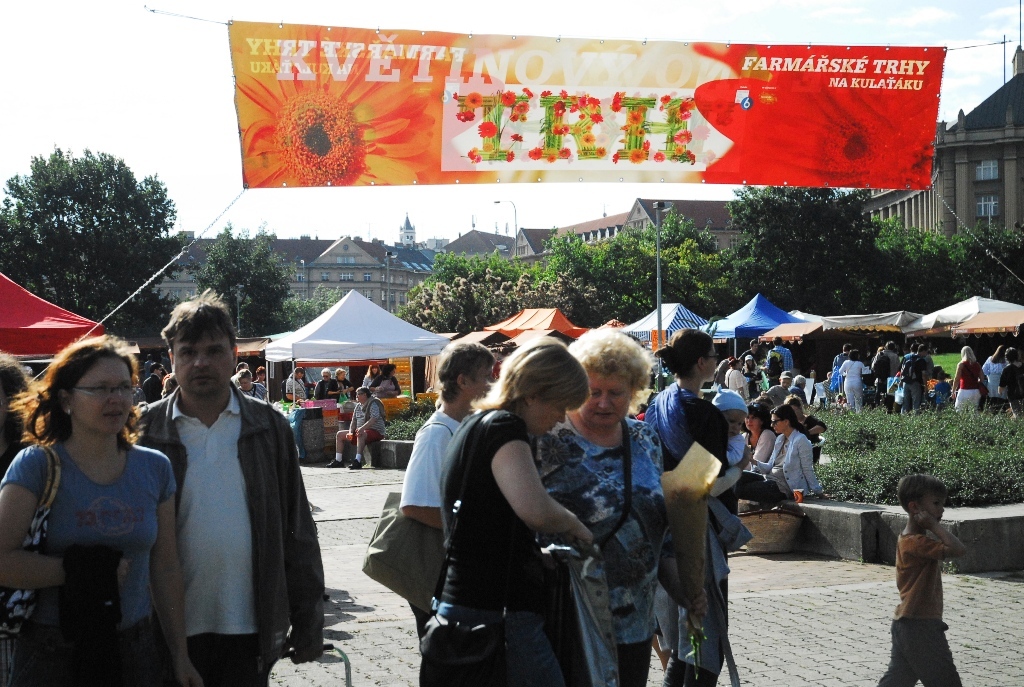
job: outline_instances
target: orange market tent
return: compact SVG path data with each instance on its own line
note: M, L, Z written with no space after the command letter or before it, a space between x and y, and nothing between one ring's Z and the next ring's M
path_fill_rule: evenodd
M505 342L506 345L514 344L516 347L521 346L530 340L544 336L551 336L557 338L567 344L572 342L573 338L557 330L526 330Z
M487 346L502 344L508 341L510 337L498 331L476 331L464 335L456 334L441 334L449 338L453 341L476 343Z
M575 340L589 329L578 327L571 323L561 311L555 308L550 309L525 309L504 321L483 328L487 331L499 331L507 336L514 338L524 331L533 330L557 330Z
M1024 309L1020 310L989 312L982 312L961 323L952 327L950 333L953 337L970 335L995 334L1002 334L1019 335L1024 324Z
M766 342L771 341L777 336L788 342L799 342L809 335L821 333L822 329L822 322L813 322L783 323L759 337L759 341Z
M31 293L0 273L0 350L13 355L26 356L51 356L91 331L96 336L104 334L104 327L88 319L59 307Z

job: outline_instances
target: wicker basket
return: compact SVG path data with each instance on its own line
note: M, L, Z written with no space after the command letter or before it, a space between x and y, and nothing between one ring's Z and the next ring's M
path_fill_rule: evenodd
M787 553L793 550L797 533L805 515L775 509L768 511L758 511L743 513L738 516L754 537L746 545L747 553Z

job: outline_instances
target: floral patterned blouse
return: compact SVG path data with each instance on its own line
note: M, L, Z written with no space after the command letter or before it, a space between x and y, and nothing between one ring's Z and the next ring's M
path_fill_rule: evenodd
M627 420L632 460L632 503L630 516L610 541L603 547L604 563L617 644L649 641L655 630L654 597L659 559L673 555L668 533L666 510L660 479L663 469L661 443L653 429L644 423ZM582 437L568 419L539 440L537 447L538 466L543 483L552 497L575 514L593 532L595 542L601 542L619 521L624 505L623 447L606 448L591 443Z

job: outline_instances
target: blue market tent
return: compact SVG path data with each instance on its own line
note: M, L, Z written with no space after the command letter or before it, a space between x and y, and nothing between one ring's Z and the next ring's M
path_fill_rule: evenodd
M662 316L662 327L667 333L667 338L680 329L689 328L701 328L707 325L708 321L689 310L680 303L663 303L661 308ZM651 332L657 330L657 311L656 309L642 319L625 327L621 331L641 341L650 342Z
M714 323L713 335L716 340L756 338L781 324L805 322L803 320L782 310L773 304L759 293L753 299L740 309L725 318Z

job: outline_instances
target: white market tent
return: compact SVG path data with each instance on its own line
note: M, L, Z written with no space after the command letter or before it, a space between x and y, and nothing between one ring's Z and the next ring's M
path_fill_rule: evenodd
M352 290L341 300L310 323L290 334L269 344L265 350L266 359L271 362L298 360L309 362L326 362L368 360L387 358L437 355L450 342L448 338L417 327L391 314L368 300L357 291Z
M689 328L702 328L709 324L707 320L694 313L681 304L677 303L662 303L661 310L663 331L667 332L666 339L680 329ZM658 310L655 309L645 317L619 330L641 341L649 342L653 331L657 331L657 320Z
M1009 302L980 297L973 297L923 316L907 325L904 330L908 336L931 336L948 334L953 326L960 324L980 313L1022 310L1024 306Z
M789 314L807 322L820 322L824 319L821 316L815 315L797 310L790 310Z

